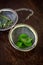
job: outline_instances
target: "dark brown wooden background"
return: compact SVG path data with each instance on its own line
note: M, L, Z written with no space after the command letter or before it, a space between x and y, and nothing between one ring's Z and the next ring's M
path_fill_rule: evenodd
M0 0L0 9L3 8L10 8L14 9L23 7L30 8L33 10L34 10L34 15L28 20L24 22L17 21L19 22L17 23L25 23L30 25L34 27L34 30L35 28L38 34L38 39L39 37L38 43L35 49L29 52L26 52L26 53L15 50L10 44L8 39L8 35L9 31L4 32L0 32L0 65L43 65L43 0ZM20 15L20 14L19 13L19 15ZM25 17L25 14L24 15ZM21 17L21 19L22 19L22 18Z

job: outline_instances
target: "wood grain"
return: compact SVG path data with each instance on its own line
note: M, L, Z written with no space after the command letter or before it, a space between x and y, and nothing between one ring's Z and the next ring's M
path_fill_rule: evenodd
M38 40L39 38L38 43L36 47L36 48L29 52L24 53L26 52L21 52L14 49L10 44L8 38L9 31L1 32L0 33L0 65L43 65L43 0L0 0L0 9L3 8L10 8L15 9L23 7L30 8L34 11L34 15L28 20L24 22L21 20L22 19L21 16L19 21L18 21L17 25L18 23L23 23L33 26L31 27L35 27L33 28L37 31L38 35ZM23 16L24 15L25 17L25 14L21 15ZM19 12L18 15L20 15ZM22 21L23 22L21 22L21 21Z

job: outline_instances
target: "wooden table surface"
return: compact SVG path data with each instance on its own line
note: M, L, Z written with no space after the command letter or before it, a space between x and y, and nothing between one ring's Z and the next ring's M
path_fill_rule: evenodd
M15 9L24 7L29 8L30 8L34 11L34 15L31 17L30 18L30 19L24 22L19 21L21 20L24 19L22 18L26 16L25 15L25 14L22 15L23 17L20 17L20 20L19 19L18 23L25 23L32 26L32 28L33 26L36 31L37 31L38 35L38 43L36 47L36 48L29 52L24 53L26 52L21 52L14 49L10 44L8 38L9 31L1 32L0 33L0 65L43 65L43 1L41 0L0 0L0 9L3 8L10 8ZM19 12L18 14L20 15ZM24 16L23 16L23 15L24 15Z

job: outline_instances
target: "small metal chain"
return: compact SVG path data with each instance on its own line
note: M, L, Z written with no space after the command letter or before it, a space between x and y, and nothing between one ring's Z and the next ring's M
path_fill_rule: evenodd
M28 11L32 12L22 21L28 20L34 13L33 10L26 8L18 8L20 9L15 9L16 12L23 11L23 10Z

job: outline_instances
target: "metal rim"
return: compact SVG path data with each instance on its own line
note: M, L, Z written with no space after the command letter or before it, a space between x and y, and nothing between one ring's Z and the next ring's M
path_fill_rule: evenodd
M17 17L16 21L13 25L8 28L2 29L0 29L0 31L5 31L10 29L13 28L18 21L18 16L15 10L9 8L5 9L7 8L3 9L1 9L0 12L5 11L9 11L13 12L16 16Z
M16 49L20 51L26 52L31 50L35 48L37 44L38 39L38 35L36 31L35 32L34 28L29 25L23 24L19 24L17 25L12 29L10 30L9 34L8 38L9 36L9 41L12 46ZM20 27L24 27L24 26L28 28L32 31L35 36L35 42L30 49L26 50L27 49L23 50L19 49L21 48L18 49L17 45L16 47L12 44L14 43L12 37L12 33L16 28Z

